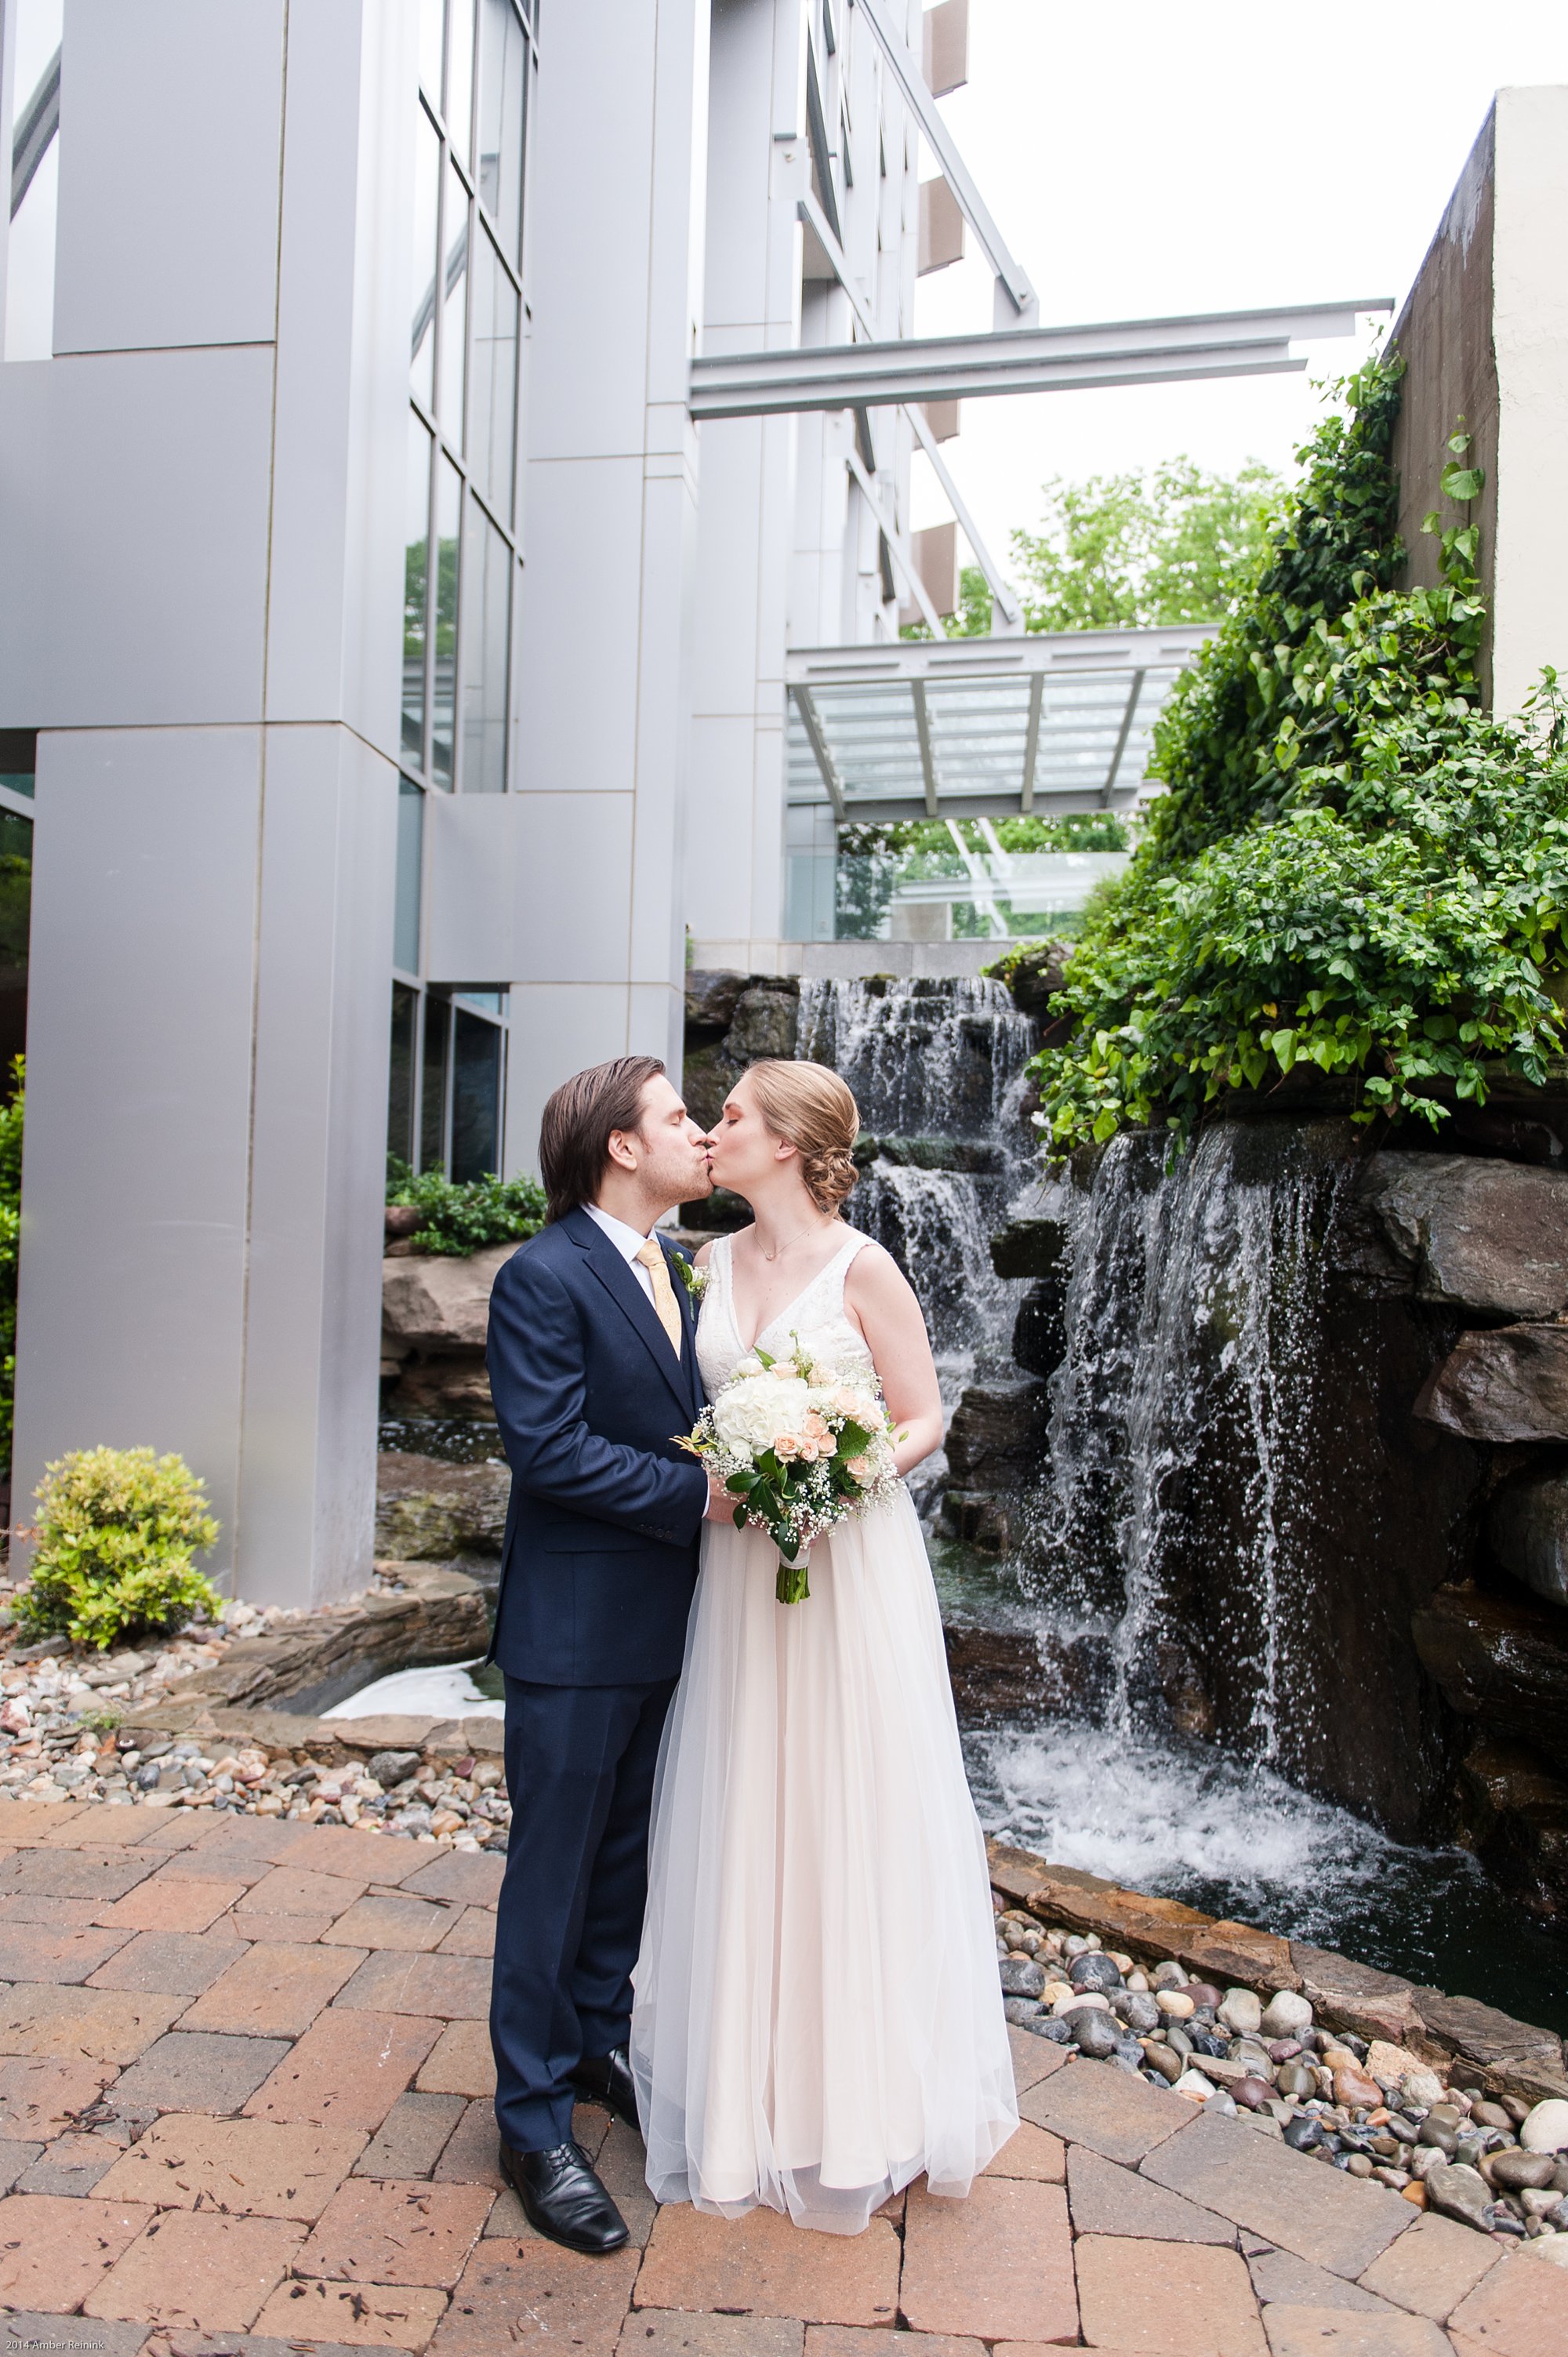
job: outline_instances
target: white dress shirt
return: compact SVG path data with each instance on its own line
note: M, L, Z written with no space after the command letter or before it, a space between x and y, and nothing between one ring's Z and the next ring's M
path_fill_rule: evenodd
M584 1206L587 1214L605 1233L628 1264L650 1303L654 1301L651 1271L638 1260L637 1255L651 1239L650 1235L640 1234L634 1229L593 1203Z

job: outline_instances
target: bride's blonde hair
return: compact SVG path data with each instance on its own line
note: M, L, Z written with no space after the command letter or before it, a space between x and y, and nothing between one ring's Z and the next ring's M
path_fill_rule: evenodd
M850 1089L834 1071L813 1062L763 1060L749 1065L747 1072L765 1124L775 1135L798 1148L802 1178L812 1200L824 1214L835 1215L857 1181L853 1149L860 1129L858 1109Z

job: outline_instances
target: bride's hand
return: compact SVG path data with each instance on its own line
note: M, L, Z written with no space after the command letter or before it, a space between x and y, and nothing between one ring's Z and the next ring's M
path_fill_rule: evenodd
M709 1501L704 1519L715 1523L730 1523L733 1519L736 1500L717 1477L709 1474Z

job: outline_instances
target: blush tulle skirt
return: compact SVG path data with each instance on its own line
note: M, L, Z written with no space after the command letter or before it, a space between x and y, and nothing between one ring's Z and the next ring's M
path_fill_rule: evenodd
M934 2194L961 2196L1018 2125L983 1844L965 1781L936 1598L915 1510L902 1487L892 1501L820 1540L810 1554L811 1598L792 1607L775 1602L776 1552L764 1534L709 1523L682 1678L666 1727L653 1803L649 1905L636 1981L631 2050L654 2195L733 2216L766 2203L809 2228L850 2234L921 2171Z

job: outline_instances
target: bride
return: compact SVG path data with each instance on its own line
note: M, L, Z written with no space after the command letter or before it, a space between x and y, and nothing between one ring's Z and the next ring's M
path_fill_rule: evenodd
M636 1983L630 2050L654 2195L733 2216L766 2203L807 2227L849 2234L923 2170L933 2193L961 2197L1017 2126L983 1839L964 1778L937 1602L914 1508L902 1483L888 1502L838 1525L811 1548L809 1599L788 1607L775 1602L776 1549L764 1532L734 1529L730 1499L714 1492L681 1682L664 1734L653 1807L648 1910ZM697 1358L711 1397L754 1350L802 1346L847 1370L875 1365L897 1430L897 1468L904 1474L941 1443L939 1388L918 1303L892 1258L838 1216L854 1181L855 1100L838 1076L811 1063L759 1061L729 1094L710 1151L714 1181L749 1201L755 1224L706 1246Z

